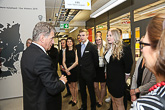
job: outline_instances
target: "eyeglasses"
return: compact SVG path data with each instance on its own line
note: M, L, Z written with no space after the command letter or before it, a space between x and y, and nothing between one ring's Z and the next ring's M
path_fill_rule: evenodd
M142 48L146 46L151 46L151 44L142 42L141 40L140 43L140 49L144 49Z

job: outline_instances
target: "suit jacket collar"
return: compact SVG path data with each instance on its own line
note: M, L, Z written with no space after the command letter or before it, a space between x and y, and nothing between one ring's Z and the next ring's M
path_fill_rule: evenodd
M40 47L32 43L29 47L30 48L34 48L38 50L43 53L49 55L43 51Z
M44 50L42 51L46 53L46 50L40 45L34 42L31 43L37 46L41 49Z
M85 44L85 48L86 47L89 41L88 38L87 40L84 44ZM81 41L81 46L83 43Z
M85 51L90 50L88 49L90 44L89 39L86 45L85 49L83 53L83 54L82 58L84 55ZM80 54L81 56L81 53Z
M78 57L81 58L83 57L83 56L81 57L81 44L78 44L77 48L78 52ZM88 42L85 48L84 52L88 50L90 43L91 42ZM84 53L82 54L84 55Z

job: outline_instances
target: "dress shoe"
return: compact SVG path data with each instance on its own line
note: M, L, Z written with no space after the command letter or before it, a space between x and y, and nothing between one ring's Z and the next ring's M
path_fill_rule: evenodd
M70 93L67 93L62 97L65 98L71 95Z
M71 100L71 102L70 100L68 104L72 104L75 103Z

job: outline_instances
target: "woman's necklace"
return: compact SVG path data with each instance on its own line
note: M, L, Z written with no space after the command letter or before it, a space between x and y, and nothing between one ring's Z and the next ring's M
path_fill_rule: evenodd
M154 89L158 89L157 88L165 85L165 82L163 81L160 83L158 83L153 86L149 89L149 92L153 91Z

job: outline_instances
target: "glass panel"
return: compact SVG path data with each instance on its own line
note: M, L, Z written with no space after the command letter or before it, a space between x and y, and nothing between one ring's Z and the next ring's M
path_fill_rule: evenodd
M131 42L131 27L130 22L131 24L130 19L130 13L125 13L127 14L122 15L111 20L110 21L110 28L118 28L122 30L122 36L123 42L127 43L128 44L132 43Z
M102 35L102 39L105 41L106 41L107 27L107 22L105 22L96 26L96 32L99 31L101 31Z
M165 13L165 0L160 0L156 2L145 6L135 10L134 13L134 22L145 19L152 17L159 13Z
M140 43L139 45L140 37L140 27L136 27L135 30L135 37L136 41L135 46L135 61L137 61L140 56Z
M92 42L96 41L95 40L95 36L94 27L92 27Z

